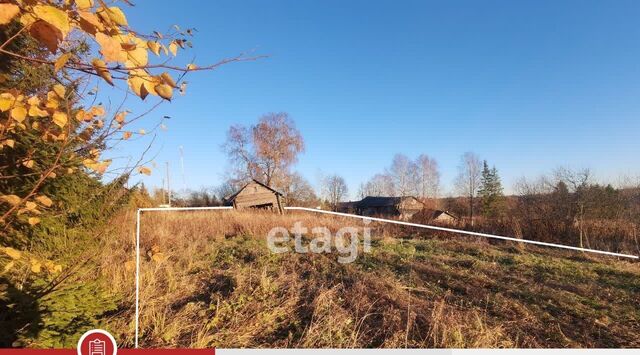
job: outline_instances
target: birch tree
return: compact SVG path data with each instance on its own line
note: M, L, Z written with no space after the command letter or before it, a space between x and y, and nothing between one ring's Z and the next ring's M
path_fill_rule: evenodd
M469 216L473 226L474 208L474 201L477 195L478 190L480 186L481 170L481 163L479 158L474 152L466 152L461 156L460 163L458 167L458 174L455 181L455 186L459 194L467 198L469 206Z

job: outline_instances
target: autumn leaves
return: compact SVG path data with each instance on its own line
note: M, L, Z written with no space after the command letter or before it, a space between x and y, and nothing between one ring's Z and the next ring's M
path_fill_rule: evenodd
M178 85L168 72L157 74L151 72L150 68L169 68L164 65L152 65L148 62L150 53L156 56L176 56L179 49L189 44L184 38L165 39L158 31L150 35L141 35L130 29L125 15L119 7L107 5L100 0L95 3L91 0L65 1L63 5L53 5L43 1L16 1L17 4L7 3L0 4L0 25L4 25L16 19L31 36L37 40L55 56L62 52L52 63L56 72L64 67L91 73L100 77L110 85L114 85L114 78L119 74L118 78L127 80L130 90L143 100L150 94L169 101ZM89 62L85 62L69 53L65 53L64 42L70 33L75 30L96 42L99 47L100 58L92 58ZM170 67L183 73L196 69L196 65L190 64L185 68ZM178 35L191 35L191 30L178 31Z

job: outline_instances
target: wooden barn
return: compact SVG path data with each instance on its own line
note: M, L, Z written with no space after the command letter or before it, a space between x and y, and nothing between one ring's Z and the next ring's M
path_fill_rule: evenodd
M256 180L252 180L238 191L224 199L224 204L227 206L232 206L236 209L243 209L250 208L271 210L282 214L284 211L284 199L282 193L281 193L262 183Z
M458 217L450 213L451 212L435 209L426 209L426 208L421 211L413 216L413 218L416 222L423 223L431 223L435 222L439 224L452 224L456 223L459 219Z
M357 206L359 202L360 201L351 201L347 202L339 202L337 206L336 207L337 212L353 214L357 213Z
M388 216L399 217L406 220L409 219L424 208L424 204L416 198L411 196L399 197L386 197L368 196L356 203L356 210L358 214L366 216Z

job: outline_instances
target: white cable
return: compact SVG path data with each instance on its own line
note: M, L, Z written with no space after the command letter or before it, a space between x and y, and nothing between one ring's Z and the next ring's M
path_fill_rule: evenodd
M370 220L408 226L429 229L484 237L532 244L567 249L587 252L630 258L639 259L640 257L633 255L623 254L605 251L583 248L551 243L515 238L477 232L468 231L436 226L426 225L400 221L351 214L301 207L285 207L285 209L292 210L299 210L320 213L335 215L346 217Z

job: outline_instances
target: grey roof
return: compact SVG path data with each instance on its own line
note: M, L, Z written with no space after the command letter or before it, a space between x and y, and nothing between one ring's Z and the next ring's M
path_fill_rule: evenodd
M399 197L392 197L372 196L368 196L363 199L357 203L358 208L381 207L397 206L402 200L407 198L411 198L415 199L416 198L411 196Z

